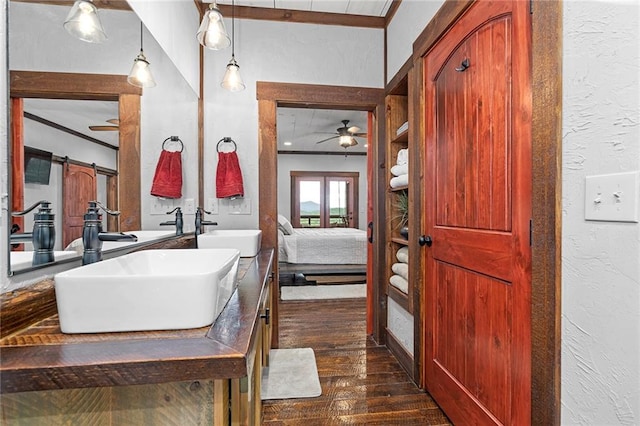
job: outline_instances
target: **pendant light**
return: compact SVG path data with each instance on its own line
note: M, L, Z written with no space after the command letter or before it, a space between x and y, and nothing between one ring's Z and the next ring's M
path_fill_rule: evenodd
M235 59L235 31L234 0L232 0L232 56L226 68L225 74L221 83L221 87L230 91L233 92L241 91L245 89L245 85L243 82L239 72L239 66Z
M84 41L94 43L100 43L106 40L107 38L99 18L96 6L89 0L77 0L72 7L63 25L67 32L77 38Z
M139 87L148 88L156 86L156 83L151 73L150 64L144 55L143 50L143 25L141 21L140 27L141 26L140 32L141 36L141 47L140 52L134 60L134 64L126 80L131 84Z
M214 50L220 50L226 48L230 45L230 40L225 28L222 15L215 2L210 3L209 8L205 13L196 36L200 44L205 47Z

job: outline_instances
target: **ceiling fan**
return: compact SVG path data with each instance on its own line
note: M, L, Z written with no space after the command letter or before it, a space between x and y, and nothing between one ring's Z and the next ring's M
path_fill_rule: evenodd
M342 120L343 126L336 129L336 134L328 138L315 142L318 144L334 139L339 138L339 145L346 149L346 148L357 145L358 143L355 137L365 137L368 135L365 133L359 133L360 129L356 126L348 127L349 120Z
M112 124L113 125L97 125L89 126L89 129L93 131L119 131L119 119L110 119L105 121Z

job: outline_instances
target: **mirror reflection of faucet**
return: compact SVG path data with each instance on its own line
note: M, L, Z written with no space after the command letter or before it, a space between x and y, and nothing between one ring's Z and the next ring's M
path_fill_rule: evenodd
M171 225L176 225L176 236L179 236L183 234L183 215L181 207L177 207L165 214L171 214L175 212L175 220L171 221L166 221L159 224L160 226Z
M45 200L41 200L25 210L18 212L12 212L12 216L23 216L40 206L38 210L34 215L34 220L33 231L29 233L18 233L20 227L15 223L11 229L10 242L14 244L18 243L31 242L33 246L33 256L32 265L35 266L55 261L54 254L55 236L54 215L51 211L50 202Z
M97 201L90 201L88 209L84 216L83 235L82 233L83 251L82 264L84 265L96 262L102 260L102 241L129 241L136 242L138 237L132 234L127 234L115 232L102 232L102 216L99 210L101 209L106 213L113 216L118 216L121 212L110 210Z
M218 225L217 222L203 220L204 214L211 214L211 212L205 210L200 206L196 208L195 219L195 232L196 236L202 234L204 231L204 226L211 225L215 226Z

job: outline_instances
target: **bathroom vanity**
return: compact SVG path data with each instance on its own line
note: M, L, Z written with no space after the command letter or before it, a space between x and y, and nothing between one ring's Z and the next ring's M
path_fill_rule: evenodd
M58 424L180 424L249 425L260 424L261 409L260 392L261 368L267 363L271 338L269 312L271 304L273 249L263 249L254 257L239 259L238 286L223 311L212 326L186 330L85 334L62 334L59 326L52 280L43 281L27 289L4 295L2 302L2 338L0 342L0 386L3 424L53 425ZM188 245L194 238L182 238Z

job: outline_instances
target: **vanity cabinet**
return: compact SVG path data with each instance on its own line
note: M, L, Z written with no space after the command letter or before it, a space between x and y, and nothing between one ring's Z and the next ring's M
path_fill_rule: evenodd
M51 315L0 339L0 380L2 425L55 425L72 424L117 425L146 424L259 425L261 418L260 387L262 368L268 357L271 327L270 320L273 250L262 250L255 258L240 258L238 287L213 326L187 330L64 335L60 331L57 315ZM51 297L55 293L42 287L52 287L52 281L39 283L39 296Z

